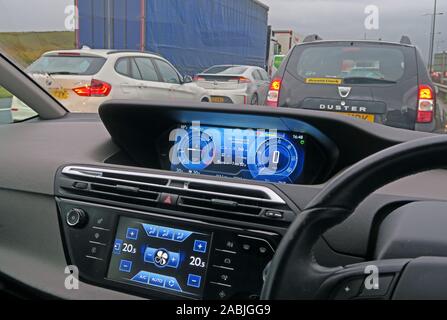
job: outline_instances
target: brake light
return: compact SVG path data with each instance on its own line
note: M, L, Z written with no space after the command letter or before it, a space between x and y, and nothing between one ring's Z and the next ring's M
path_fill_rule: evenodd
M104 97L108 96L112 89L112 87L109 83L102 81L94 79L93 78L90 85L87 85L82 87L74 88L73 91L80 96L89 97Z
M270 86L267 99L267 106L276 107L278 107L279 97L280 92L282 84L282 79L278 78L274 78L276 79L273 79L270 85Z
M245 77L240 77L238 80L239 84L246 84L251 83L251 80Z
M199 81L205 81L205 78L200 76L195 76L193 80L196 82Z
M436 99L434 91L432 87L427 85L419 85L418 98L417 123L429 123L433 122Z

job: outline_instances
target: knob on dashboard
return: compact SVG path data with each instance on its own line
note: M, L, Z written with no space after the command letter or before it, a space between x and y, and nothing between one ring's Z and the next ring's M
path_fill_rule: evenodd
M84 226L87 223L88 219L87 213L84 210L75 208L76 209L72 209L67 213L66 218L66 223L71 227L76 228L80 228Z

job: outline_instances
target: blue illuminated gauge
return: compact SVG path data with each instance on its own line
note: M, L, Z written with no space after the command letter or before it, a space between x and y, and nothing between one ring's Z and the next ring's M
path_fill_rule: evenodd
M254 179L259 180L264 180L274 182L282 182L293 183L301 174L303 170L304 158L304 151L299 147L297 148L293 143L285 138L280 137L273 139L268 139L257 147L253 163L249 165L250 171Z
M212 164L216 154L216 150L214 142L211 136L204 133L200 133L200 137L193 139L193 133L191 132L182 138L177 147L177 156L180 164L184 166L186 170L194 172L199 172L205 169Z

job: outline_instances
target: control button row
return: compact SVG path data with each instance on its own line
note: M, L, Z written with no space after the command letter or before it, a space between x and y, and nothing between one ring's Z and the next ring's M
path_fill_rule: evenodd
M274 254L274 250L268 241L261 238L257 238L243 235L238 235L238 237L234 239L226 239L228 240L220 239L216 240L216 249L221 251L225 251L231 253L248 253L255 254L270 255Z
M192 232L183 230L153 225L147 224L143 224L143 227L148 237L157 238L165 240L169 240L177 242L183 242L192 235Z
M86 255L87 259L100 260L105 260L109 251L108 244L111 240L112 234L110 230L101 227L93 226L89 232L88 251ZM121 244L120 247L121 249Z
M257 238L243 235L239 235L238 238L239 238L239 242L241 242L241 251L244 252L254 254L268 255L272 255L274 254L274 250L271 245L267 240L261 238Z
M178 282L175 278L161 275L160 274L150 273L145 271L141 271L133 277L131 281L146 285L155 287L168 289L173 291L182 292L182 290Z

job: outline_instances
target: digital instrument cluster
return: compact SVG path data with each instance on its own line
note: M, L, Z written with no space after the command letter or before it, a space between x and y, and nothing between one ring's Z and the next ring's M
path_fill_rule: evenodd
M305 163L307 138L304 134L298 133L279 132L274 130L262 130L240 129L217 127L203 127L192 125L182 125L171 133L171 139L174 143L170 153L170 166L171 171L195 174L202 174L216 176L237 178L280 183L296 183L302 175Z

